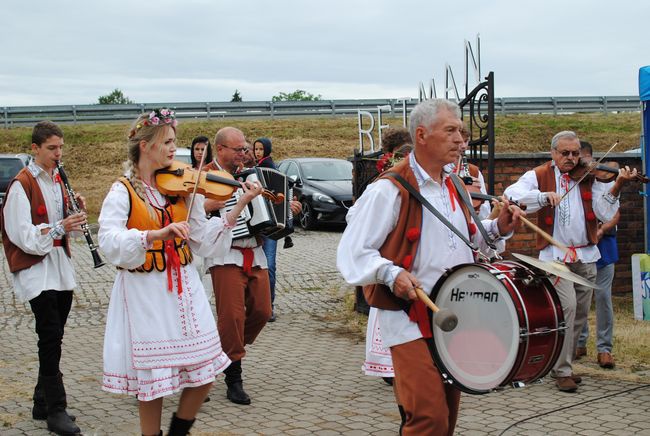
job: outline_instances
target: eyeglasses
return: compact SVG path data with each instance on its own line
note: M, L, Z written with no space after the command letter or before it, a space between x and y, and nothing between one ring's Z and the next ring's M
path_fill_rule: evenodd
M563 151L555 150L559 153L564 157L569 157L567 156L571 155L575 157L579 157L580 155L580 151L573 151L565 150Z
M235 152L236 153L244 153L248 150L247 149L246 147L237 147L239 148L230 147L224 144L218 144L225 148L229 149Z

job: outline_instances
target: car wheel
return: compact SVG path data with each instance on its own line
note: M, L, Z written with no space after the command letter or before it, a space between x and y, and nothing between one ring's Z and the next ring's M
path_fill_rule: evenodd
M302 203L302 211L300 217L300 224L303 229L308 230L314 229L317 223L317 219L316 218L315 213L311 205L308 202L304 201Z

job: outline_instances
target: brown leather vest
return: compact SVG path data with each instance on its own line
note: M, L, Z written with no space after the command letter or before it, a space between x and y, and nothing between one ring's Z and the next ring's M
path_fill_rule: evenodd
M592 205L592 189L593 179L582 181L579 186L584 212L584 218L589 244L595 244L598 242L596 234L597 232L597 220L594 213ZM540 192L556 192L556 181L554 168L550 161L535 168L534 168ZM538 220L538 226L547 233L551 235L553 234L556 207L544 206L537 212ZM541 250L550 244L548 241L538 234L537 236L536 249Z
M135 191L129 180L125 177L122 177L118 180L126 187L129 194L130 201L129 214L126 227L130 229L147 230L161 229L161 219L163 212L169 217L173 217L173 222L179 222L187 219L187 209L185 203L184 198L179 198L175 204L168 204L164 210L153 207L156 214L155 219L151 216L146 207L145 202ZM145 263L134 270L139 272L164 271L166 268L166 254L163 247L163 241L155 240L146 254ZM188 244L183 244L181 238L174 238L174 247L179 257L180 265L186 265L192 262L192 254Z
M11 186L16 182L20 182L30 202L31 208L32 225L46 224L49 220L44 198L38 182L25 166L16 176L11 182L6 191L8 193ZM10 241L6 232L4 222L4 214L2 210L0 216L2 231L2 240L6 258L9 265L10 272L14 273L28 268L42 261L46 257L26 253L21 249ZM63 211L64 219L67 215L67 196L60 180L58 183L62 188L64 204ZM69 258L71 255L68 237L64 235L63 240L64 249Z

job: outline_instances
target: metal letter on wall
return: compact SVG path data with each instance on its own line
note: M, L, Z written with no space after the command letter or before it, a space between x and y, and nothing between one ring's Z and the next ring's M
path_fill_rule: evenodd
M451 67L447 62L445 65L445 99L449 100L449 91L453 91L455 102L460 100L456 84Z
M364 152L364 146L363 141L364 135L369 139L370 145L370 151L374 153L374 142L373 138L371 134L374 128L374 119L371 113L367 111L358 110L358 122L359 144L359 151L362 155ZM367 116L370 120L370 127L367 129L363 129L363 121L362 116Z
M402 114L403 128L407 128L407 104L411 99L406 97L405 98L399 99L397 101L398 103L402 103Z
M475 57L470 42L465 39L465 80L464 84L465 96L467 96L469 92L469 61L471 60L474 72L474 76L476 84L478 85L481 79L480 62L480 35L476 34L477 57Z
M422 82L420 82L419 87L419 89L418 102L422 102L424 100L430 99L437 98L437 95L435 83L434 79L432 78L429 85L429 91L427 95L426 91Z
M378 116L377 120L378 124L378 130L379 146L381 149L382 143L382 131L390 126L387 123L386 125L382 124L382 110L386 110L391 111L392 109L390 105L384 105L382 106L377 106L377 110Z

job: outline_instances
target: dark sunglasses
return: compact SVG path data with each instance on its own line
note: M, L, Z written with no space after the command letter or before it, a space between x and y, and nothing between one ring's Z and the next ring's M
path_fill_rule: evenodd
M565 150L563 151L555 150L559 153L564 157L569 157L567 156L571 155L575 157L579 157L580 155L580 151L573 151Z

